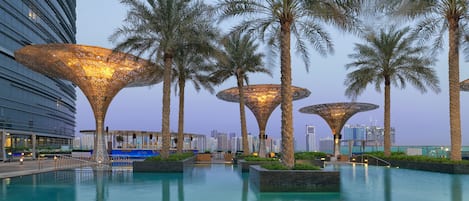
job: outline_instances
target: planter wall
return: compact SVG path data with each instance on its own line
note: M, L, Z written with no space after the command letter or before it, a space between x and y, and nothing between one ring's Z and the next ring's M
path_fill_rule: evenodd
M136 172L184 172L184 169L188 167L192 166L195 161L195 156L181 161L135 161L131 164L133 164L133 171Z
M211 161L212 159L211 153L200 153L195 156L197 157L196 160L199 161Z
M249 178L250 182L255 188L261 192L340 192L340 172L336 171L310 170L268 170L256 165L251 165L249 173Z
M324 166L324 161L322 161L319 159L311 160L299 159L294 161L296 162L294 163L299 164L305 164L317 166L323 168Z
M437 172L455 174L469 174L469 165L467 164L450 164L434 163L404 161L396 160L390 160L387 162L390 162L392 167L397 167L401 168L419 170Z

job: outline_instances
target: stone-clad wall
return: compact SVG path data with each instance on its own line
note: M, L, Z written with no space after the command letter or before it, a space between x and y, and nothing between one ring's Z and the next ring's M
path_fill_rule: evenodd
M189 158L182 161L134 161L133 164L133 171L136 172L184 172L184 168L188 167L194 164L196 156Z
M391 166L396 167L408 169L410 169L428 171L445 173L456 174L469 174L469 165L467 164L450 164L434 163L418 162L404 161L394 160L390 160Z
M340 172L336 171L308 170L267 170L257 165L250 166L249 177L250 183L261 192L340 192Z

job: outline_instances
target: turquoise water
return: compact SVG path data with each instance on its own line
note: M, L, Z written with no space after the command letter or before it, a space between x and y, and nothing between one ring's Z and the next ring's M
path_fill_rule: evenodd
M115 170L111 172L93 171L89 169L78 169L45 173L34 175L4 179L1 181L0 194L0 200L11 201L27 200L44 201L58 200L63 201L69 200L84 201L135 201L154 200L205 201L295 201L317 200L334 201L338 200L349 201L372 201L411 200L440 201L449 200L458 201L469 200L469 175L453 175L410 170L381 167L356 165L329 166L325 169L338 169L341 173L341 192L337 193L259 193L249 185L249 173L240 173L236 166L219 164L215 165L197 165L189 171L183 174L134 173L126 169Z

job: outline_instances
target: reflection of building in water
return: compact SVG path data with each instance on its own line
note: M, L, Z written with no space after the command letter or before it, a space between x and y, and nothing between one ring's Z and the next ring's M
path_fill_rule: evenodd
M109 130L105 135L105 140L107 143L108 150L110 147L114 150L123 149L130 149L160 150L162 147L162 136L160 132L146 131L118 130ZM185 133L184 136L183 150L195 150L204 151L206 148L206 136L201 134ZM81 149L92 149L94 144L94 130L80 130L81 136L74 141L74 148ZM177 133L171 132L171 149L176 149L177 140Z

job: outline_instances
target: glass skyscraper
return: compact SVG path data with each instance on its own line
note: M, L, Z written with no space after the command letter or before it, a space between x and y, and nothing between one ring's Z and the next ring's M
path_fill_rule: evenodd
M0 129L2 129L0 156L4 160L10 156L23 153L35 153L40 150L55 150L71 146L75 127L75 103L76 97L74 85L67 81L50 78L34 72L16 62L14 56L14 52L26 45L33 44L58 43L75 43L76 25L75 0L42 0L38 1L30 0L1 0L0 5Z

